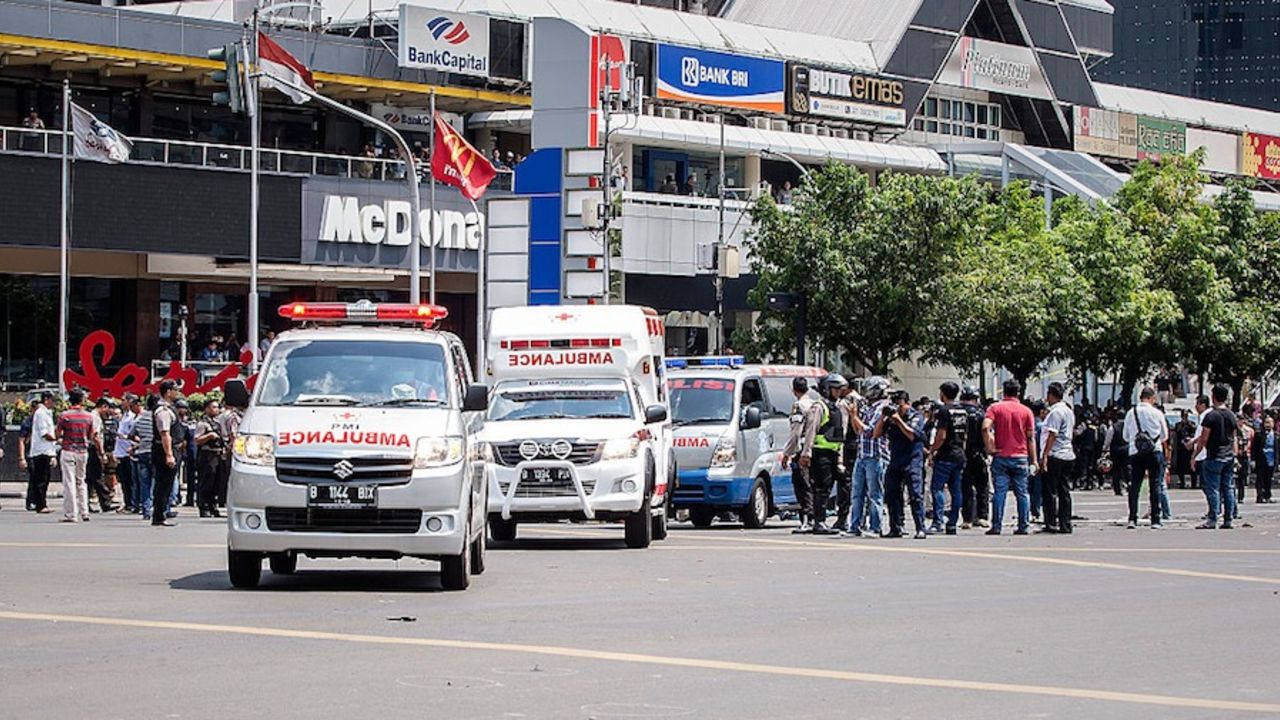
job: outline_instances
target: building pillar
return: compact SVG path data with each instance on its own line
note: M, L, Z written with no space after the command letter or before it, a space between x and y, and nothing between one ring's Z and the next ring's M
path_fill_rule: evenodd
M491 151L496 141L493 130L485 127L475 130L474 145L486 158L491 157Z
M129 317L133 318L133 322L125 324L127 337L121 339L120 346L131 355L134 362L150 370L150 362L160 357L159 318L160 302L160 280L140 279L135 282L132 312Z
M743 185L750 191L758 187L762 180L761 165L761 156L758 154L747 154L744 160L744 172Z

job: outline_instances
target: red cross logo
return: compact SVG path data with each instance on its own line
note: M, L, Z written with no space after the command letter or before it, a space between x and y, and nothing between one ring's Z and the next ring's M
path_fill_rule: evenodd
M573 319L575 316L566 312L560 314L552 317L555 319L564 322Z
M340 420L349 421L357 417L355 413L348 411L340 413L335 416Z

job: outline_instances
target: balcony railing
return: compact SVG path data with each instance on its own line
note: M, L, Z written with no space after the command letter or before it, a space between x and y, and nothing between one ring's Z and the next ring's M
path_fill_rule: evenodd
M260 167L265 173L326 176L385 181L403 181L406 168L403 161L396 159L374 158L264 147L260 149ZM250 149L246 146L135 137L130 162L160 165L248 171L251 164ZM64 133L57 130L40 130L0 126L0 152L45 155L61 155ZM491 187L504 190L511 190L513 173L502 168ZM426 163L421 161L416 164L425 177Z

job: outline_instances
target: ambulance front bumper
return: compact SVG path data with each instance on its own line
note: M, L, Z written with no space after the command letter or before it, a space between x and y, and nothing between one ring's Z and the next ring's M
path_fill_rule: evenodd
M489 468L489 512L508 519L525 513L568 518L584 517L589 520L603 515L614 516L635 512L641 508L646 494L645 459L641 457L576 465L567 461L539 460L522 462L514 466L491 464Z

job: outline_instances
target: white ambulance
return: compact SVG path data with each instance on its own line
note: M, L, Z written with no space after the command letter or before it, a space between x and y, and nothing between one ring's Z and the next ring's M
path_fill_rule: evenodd
M483 447L475 438L482 427L489 389L475 383L462 344L455 335L430 329L447 311L431 305L377 305L364 301L356 303L298 303L280 307L281 316L316 324L280 334L270 348L250 396L242 381L226 385L227 403L247 408L235 439L228 492L228 570L233 587L256 587L265 557L274 573L292 574L299 557L424 558L441 562L441 583L446 590L463 590L484 568L486 506Z
M492 389L484 434L490 459L489 528L494 541L514 541L518 523L570 520L624 521L626 546L641 549L666 536L670 486L675 477L675 462L671 447L664 362L665 327L655 311L645 308L617 305L520 307L495 310L491 318L486 361Z

